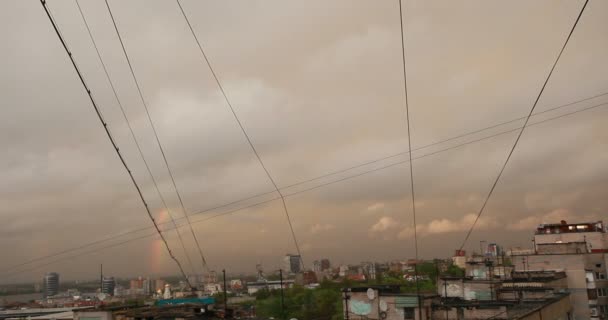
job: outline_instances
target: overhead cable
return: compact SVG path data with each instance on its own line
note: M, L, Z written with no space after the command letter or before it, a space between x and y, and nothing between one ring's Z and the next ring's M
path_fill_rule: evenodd
M71 52L68 47L66 42L58 27L55 20L46 4L46 0L40 0L41 4L47 15L52 26L68 56L90 100L96 114L102 125L111 144L128 174L145 208L148 215L165 246L167 251L178 267L186 282L189 284L189 281L180 262L174 255L151 212L140 188L119 149L97 104Z
M201 260L203 270L209 271L203 252L197 237L189 221L189 215L185 207L180 193L177 186L170 166L161 143L155 126L150 114L149 110L133 68L132 64L126 49L108 1L109 0L105 0L106 5L112 21L115 30L119 40L130 71L146 114L149 121L158 147L160 151L166 167L175 192L176 193L185 218L190 226L191 234L196 244Z
M398 0L399 4L400 28L401 51L403 72L404 101L406 121L407 131L409 165L411 194L412 214L414 229L414 240L415 258L416 262L414 265L416 292L419 304L419 317L422 318L419 280L418 271L418 262L419 258L417 230L415 194L415 183L413 166L412 155L411 130L411 126L409 109L408 96L406 60L404 27L403 20L402 0Z
M176 0L182 14L197 44L202 56L208 67L231 112L242 132L254 154L273 186L276 192L279 194L293 240L303 268L304 268L304 260L302 256L300 248L292 223L288 208L283 194L261 158L258 152L235 111L225 91L204 50L202 45L197 36L179 0Z
M166 202L159 188L156 180L145 157L123 106L120 100L112 80L110 76L105 63L100 53L99 49L90 29L89 25L80 5L79 0L75 0L77 6L81 17L88 33L90 39L93 45L100 63L113 93L115 100L121 111L123 117L126 123L132 138L140 156L152 181L156 191L161 201L164 208L167 212L174 226L175 226L179 241L182 247L190 267L193 272L195 271L189 254L187 250L180 231L176 224L174 216Z
M95 245L110 241L138 232L149 230L150 226L131 230L102 239L69 249L64 250L51 254L35 258L12 266L1 271L6 272L39 261L95 246ZM392 163L335 180L327 182L311 187L294 192L285 194L285 197L289 197L330 185L359 177L390 168L409 162L409 159ZM417 160L483 141L515 132L523 127L516 128L503 131L481 138L469 141L456 145L419 156L411 160ZM539 125L551 121L598 108L608 106L608 102L598 104L533 123L528 124L527 127ZM273 198L242 207L198 220L192 220L193 225L199 222L206 221L252 207L281 199L278 197ZM245 201L254 199L260 196L272 194L274 191L236 201L233 201L227 204L199 211L192 214L197 216L230 206ZM159 225L164 225L169 223L159 223ZM184 218L177 218L176 222ZM170 227L164 230L169 231ZM183 227L183 224L178 227Z
M529 120L533 114L534 111L561 57L582 15L588 3L588 0L586 0L581 9L566 39L545 80L524 122L524 124L521 128L508 154L485 199L473 223L468 230L459 250L463 249L475 227L495 189L514 151L517 146Z

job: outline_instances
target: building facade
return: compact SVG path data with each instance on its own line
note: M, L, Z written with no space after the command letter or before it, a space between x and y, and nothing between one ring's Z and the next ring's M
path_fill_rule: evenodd
M573 307L573 316L574 320L583 319L608 319L608 280L606 276L608 272L608 235L602 221L587 223L568 224L565 220L560 223L539 225L534 236L534 248L530 250L513 250L510 255L516 272L522 271L549 270L563 271L567 276L567 289L570 293L570 300Z
M107 295L114 295L115 285L115 281L114 277L103 277L102 281L102 285L101 292Z
M58 294L59 292L59 274L54 272L50 272L45 275L43 280L44 292L44 296L45 298L53 296Z
M301 256L299 255L287 254L284 258L284 267L287 272L291 274L296 274L302 272L301 267L302 263Z

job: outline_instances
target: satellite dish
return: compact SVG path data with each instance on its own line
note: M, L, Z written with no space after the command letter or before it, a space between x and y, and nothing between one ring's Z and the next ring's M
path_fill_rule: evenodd
M380 310L384 313L388 310L388 305L386 301L382 300L381 302L380 300L379 306Z
M374 300L375 298L375 292L372 288L368 288L367 292L367 296L370 300Z
M101 293L97 295L98 299L101 301L105 300L107 296L105 293Z
M380 313L380 318L382 319L386 319L388 315L387 316L387 312L384 312L384 311Z

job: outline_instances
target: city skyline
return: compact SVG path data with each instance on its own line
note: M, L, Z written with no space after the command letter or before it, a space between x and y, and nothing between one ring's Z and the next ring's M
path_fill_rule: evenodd
M337 2L210 4L186 1L182 3L250 137L284 193L306 269L323 257L343 264L414 257L409 173L406 161L407 137L404 115L399 15L395 3ZM0 271L36 258L151 225L132 185L113 151L43 10L37 2L12 1L0 4L0 32L8 48L0 53L0 93L6 107L0 110L1 142L6 155L0 159L1 189ZM270 194L202 214L193 213L274 190L230 113L175 3L160 1L130 2L110 1L124 40L187 211L197 222L192 225L212 270L253 271L259 262L269 270L280 268L284 254L297 252L279 199ZM526 115L583 2L575 1L553 5L549 0L507 7L475 0L467 4L406 3L404 10L412 145L414 149ZM510 246L531 247L531 231L541 222L608 220L605 190L608 180L608 146L607 108L599 107L529 127L465 249L475 250L482 239ZM448 257L461 243L515 138L513 132L438 153L432 153L518 127L520 121L416 151L414 165L420 258ZM581 102L533 117L533 123L608 102L608 57L608 2L590 2L539 103L538 113L577 101ZM115 278L135 274L178 274L176 267L152 230L145 230L53 258L44 259L4 272L24 271L10 276L0 274L0 283L38 280L49 270L78 278L94 277L101 262ZM66 39L157 221L167 227L171 219L157 196L98 61L77 7L71 2L48 1ZM143 151L174 218L184 217L103 2L82 2L82 8ZM187 270L201 268L194 241L186 227L180 229L192 266L183 252L175 231L165 231L169 246ZM378 159L383 160L318 180L291 185ZM204 222L208 217L266 200L270 201ZM69 258L105 246L113 246L93 253ZM318 187L349 176L354 178Z

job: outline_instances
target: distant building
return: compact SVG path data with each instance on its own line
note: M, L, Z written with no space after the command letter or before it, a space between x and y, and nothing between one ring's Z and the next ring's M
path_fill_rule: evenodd
M59 274L54 272L49 272L51 273L47 273L44 277L43 283L44 289L44 296L45 298L53 296L58 294L59 292Z
M466 267L466 251L464 250L455 250L454 256L452 258L452 264L462 269L465 269Z
M216 283L209 283L204 286L204 292L207 294L212 295L223 292L222 286L220 284Z
M315 272L311 271L306 271L302 273L302 284L305 285L309 285L311 284L318 283L318 280Z
M205 284L212 283L216 283L218 279L217 276L217 272L212 270L204 274L204 278L203 281Z
M230 286L231 290L235 291L239 291L243 290L243 284L241 280L239 279L234 279L230 280Z
M115 281L114 277L103 277L102 281L102 285L101 292L107 295L114 295L115 285Z
M606 319L608 315L608 234L602 221L569 224L565 220L560 223L539 225L534 235L534 248L530 250L512 249L510 253L515 272L528 272L544 270L564 271L567 276L567 285L575 319Z
M163 298L166 299L170 299L172 297L170 285L169 284L165 284L165 286L163 294Z
M155 282L155 289L154 287L155 292L161 292L163 291L166 284L167 283L163 280L161 279L156 279Z
M281 281L277 280L278 281L263 281L247 282L246 287L247 285L247 292L251 295L256 293L260 290L266 289L269 290L277 290L281 289ZM294 285L295 281L290 279L291 280L283 280L282 285L284 289L290 288Z
M141 277L137 279L134 279L130 280L130 288L132 291L135 290L139 289L143 289L143 280Z
M316 260L313 262L312 271L315 272L320 272L322 271L322 267L321 262L322 261Z
M322 259L321 262L321 271L325 271L330 270L331 266L330 261L329 259Z
M376 279L376 264L373 262L366 261L361 263L361 273L365 275L367 279L374 280Z
M301 267L302 263L301 256L299 255L287 254L284 258L284 267L286 271L291 274L296 274L302 272Z
M147 278L142 281L142 287L144 296L145 295L149 295L153 294L156 290L155 289L155 281L151 279Z
M345 277L348 273L349 268L348 265L340 265L339 268L338 275L341 277Z

